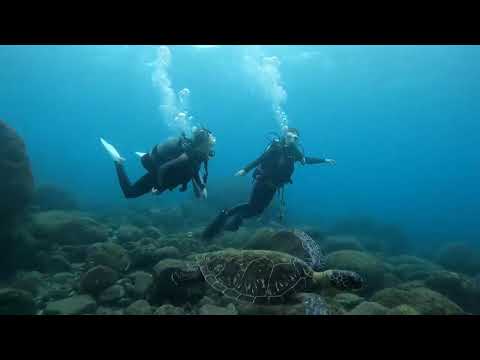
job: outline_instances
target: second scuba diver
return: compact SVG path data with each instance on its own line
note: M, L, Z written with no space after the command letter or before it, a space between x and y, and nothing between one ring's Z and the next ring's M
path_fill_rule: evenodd
M235 176L244 176L255 167L253 175L254 183L250 198L247 203L240 204L230 209L224 209L220 213L207 227L202 234L202 237L205 241L211 239L219 234L224 230L231 231L237 231L242 224L244 219L252 218L261 214L270 204L276 192L282 188L285 184L292 183L291 177L293 174L296 162L300 162L302 165L309 164L317 164L324 163L335 164L335 160L309 157L306 157L299 148L299 131L293 128L288 128L283 137L274 140L272 143L260 157L236 173Z
M133 184L129 180L123 164L125 160L112 145L101 139L103 145L114 161L120 186L126 198L136 198L148 193L159 195L167 189L171 191L181 185L180 191L186 191L188 182L192 181L193 189L197 198L207 198L206 186L208 175L208 160L214 156L213 146L217 140L207 128L194 128L191 139L184 134L166 141L153 147L150 153L137 153L141 158L141 163L148 172ZM199 174L202 163L204 165L205 173L202 179Z

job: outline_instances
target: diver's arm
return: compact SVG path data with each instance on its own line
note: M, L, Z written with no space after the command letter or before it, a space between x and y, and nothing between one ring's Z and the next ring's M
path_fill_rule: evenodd
M335 160L326 158L305 157L304 157L301 161L303 165L308 164L308 165L315 164L328 163L335 164Z
M207 198L207 191L206 186L202 181L200 177L198 172L196 172L192 179L193 189L196 197L199 198Z
M183 154L174 159L167 162L158 167L157 172L157 183L160 187L163 182L163 177L166 172L169 168L173 167L186 161L189 161L189 157L184 153Z
M238 175L244 175L260 164L270 155L274 148L273 146L270 146L261 156L252 162L247 165L241 170L236 174Z

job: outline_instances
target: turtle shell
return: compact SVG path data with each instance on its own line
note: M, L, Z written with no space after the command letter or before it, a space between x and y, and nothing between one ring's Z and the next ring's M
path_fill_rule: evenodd
M277 304L285 302L293 294L311 288L313 271L305 262L291 255L274 251L258 250L240 250L230 249L204 254L200 254L197 258L197 262L206 282L214 289L233 299L259 304Z
M261 236L253 239L251 243L246 246L250 249L274 250L287 253L304 261L316 271L321 271L326 269L326 264L325 257L320 247L313 238L303 231L296 229L285 229L278 231L270 237Z

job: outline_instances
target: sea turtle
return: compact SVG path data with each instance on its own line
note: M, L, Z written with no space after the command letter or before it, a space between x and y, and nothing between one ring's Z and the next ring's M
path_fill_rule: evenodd
M287 253L303 260L315 271L321 271L326 269L326 258L319 245L312 237L302 230L296 229L283 229L270 236L255 236L245 248L256 250L272 250Z
M172 273L172 281L178 285L190 281L206 281L212 288L233 299L258 304L279 304L284 303L294 294L298 292L310 292L316 289L332 287L342 290L362 288L363 280L357 273L339 270L328 270L316 273L305 261L286 253L266 250L246 250L226 249L219 251L194 255L193 257L197 265L187 270L179 270Z

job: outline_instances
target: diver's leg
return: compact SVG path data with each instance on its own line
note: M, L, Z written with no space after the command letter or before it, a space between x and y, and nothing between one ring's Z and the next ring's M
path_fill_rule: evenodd
M120 163L115 163L115 166L118 177L119 183L125 197L128 198L136 198L141 196L151 191L154 186L154 176L149 173L146 174L137 181L132 185L126 173L124 166Z
M210 224L205 229L202 234L202 238L206 240L210 239L216 236L223 230L228 230L233 231L232 226L226 226L228 220L232 218L239 218L240 220L244 217L240 215L248 211L249 205L248 203L243 203L232 208L228 210L226 209L222 210Z
M277 188L262 181L257 181L252 192L249 202L248 211L244 216L245 218L249 218L260 215L269 205L273 199L277 190Z
M224 225L228 218L227 210L222 210L208 226L206 227L202 233L201 237L205 240L209 240L218 235L223 229Z
M261 181L256 181L248 203L240 205L230 211L229 214L230 218L223 228L229 231L237 231L242 224L244 219L247 219L261 214L270 203L276 191L275 188Z

